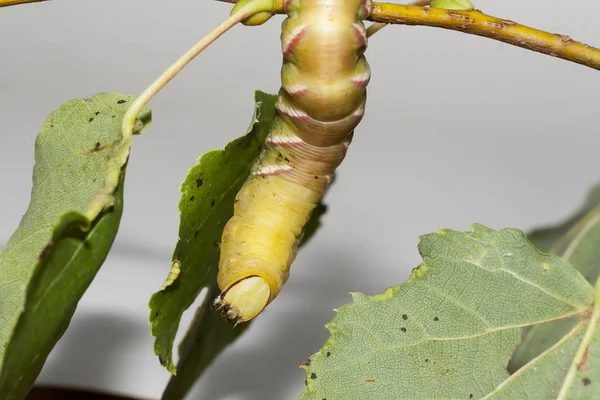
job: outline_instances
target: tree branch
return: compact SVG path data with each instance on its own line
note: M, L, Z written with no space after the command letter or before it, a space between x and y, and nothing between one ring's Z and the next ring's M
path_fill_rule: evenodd
M48 0L0 0L0 7L3 7L17 5L29 3L46 1Z
M566 35L554 34L521 25L509 20L501 19L484 14L479 11L455 11L394 4L374 3L372 12L368 20L375 22L380 22L392 24L427 26L459 31L489 38L587 66L594 69L600 70L600 49L575 41Z

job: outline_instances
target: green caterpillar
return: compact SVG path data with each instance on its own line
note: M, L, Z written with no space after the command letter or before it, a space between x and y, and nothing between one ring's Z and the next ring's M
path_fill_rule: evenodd
M263 150L249 177L236 197L233 216L226 224L222 238L218 278L218 284L222 294L214 301L229 319L238 322L249 321L258 315L279 293L286 280L305 226L313 210L323 196L335 170L344 159L354 131L364 114L366 99L366 87L370 79L370 68L363 54L367 46L367 35L362 21L369 16L372 6L371 0L284 0L283 4L287 19L283 22L282 43L283 62L282 73L282 85L276 105L277 113ZM246 23L255 24L264 22L270 15L258 15Z

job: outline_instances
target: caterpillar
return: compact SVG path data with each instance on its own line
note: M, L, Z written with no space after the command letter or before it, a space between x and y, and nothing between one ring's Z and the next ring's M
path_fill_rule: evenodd
M372 0L284 0L284 11L287 16L282 25L281 39L283 58L281 85L276 104L276 115L262 151L249 176L236 196L233 216L226 224L223 231L217 281L221 293L214 303L228 319L237 323L252 320L278 295L289 276L290 267L295 258L297 248L312 212L326 191L335 170L344 159L356 127L363 117L366 103L366 88L370 79L370 68L364 55L367 45L367 35L363 21L371 13Z

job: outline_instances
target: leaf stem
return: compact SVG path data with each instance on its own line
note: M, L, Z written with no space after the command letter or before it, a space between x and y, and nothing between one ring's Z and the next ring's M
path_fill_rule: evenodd
M381 22L394 24L427 26L459 31L489 38L587 66L594 69L600 70L600 49L578 42L565 35L554 34L521 25L509 20L502 19L487 15L479 11L461 11L419 7L395 4L373 3L373 10L369 18L372 22Z
M131 140L137 115L154 96L199 54L222 35L238 23L246 19L259 12L272 11L272 9L265 6L270 2L260 1L257 1L249 3L230 16L204 37L185 53L151 84L135 100L127 111L123 119L122 126L122 134L124 142Z
M18 5L30 3L46 1L48 0L0 0L0 7L4 7Z

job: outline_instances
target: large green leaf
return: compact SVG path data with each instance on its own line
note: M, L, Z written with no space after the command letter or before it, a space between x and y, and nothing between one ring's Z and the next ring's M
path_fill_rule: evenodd
M320 351L306 362L307 390L300 399L336 400L365 399L465 399L482 397L545 399L543 390L535 390L535 383L552 376L556 377L555 381L544 380L545 390L558 392L563 385L579 390L577 383L560 365L543 358L526 374L509 377L505 368L520 339L521 327L574 316L582 317L580 330L559 353L570 366L585 365L582 355L588 343L579 333L593 331L596 326L589 317L593 308L594 290L581 274L560 257L544 254L535 249L520 231L512 229L497 231L476 224L473 231L463 233L446 230L421 237L419 249L424 261L413 273L409 281L378 296L353 295L353 302L340 308L336 316L327 326L332 335Z
M0 398L6 400L23 398L35 380L53 346L65 331L79 301L106 257L117 232L123 205L122 197L125 168L129 153L130 140L121 137L121 120L132 98L119 93L102 93L86 99L71 100L49 115L37 138L31 202L19 226L0 255ZM150 111L145 109L137 126L138 134L150 124Z
M529 235L530 239L547 251L561 256L579 270L589 283L594 284L600 274L600 184L591 191L585 204L573 217L555 227L537 230ZM509 371L514 372L556 343L573 329L579 322L578 317L534 326L526 330L523 335L523 340L515 352L509 364Z

